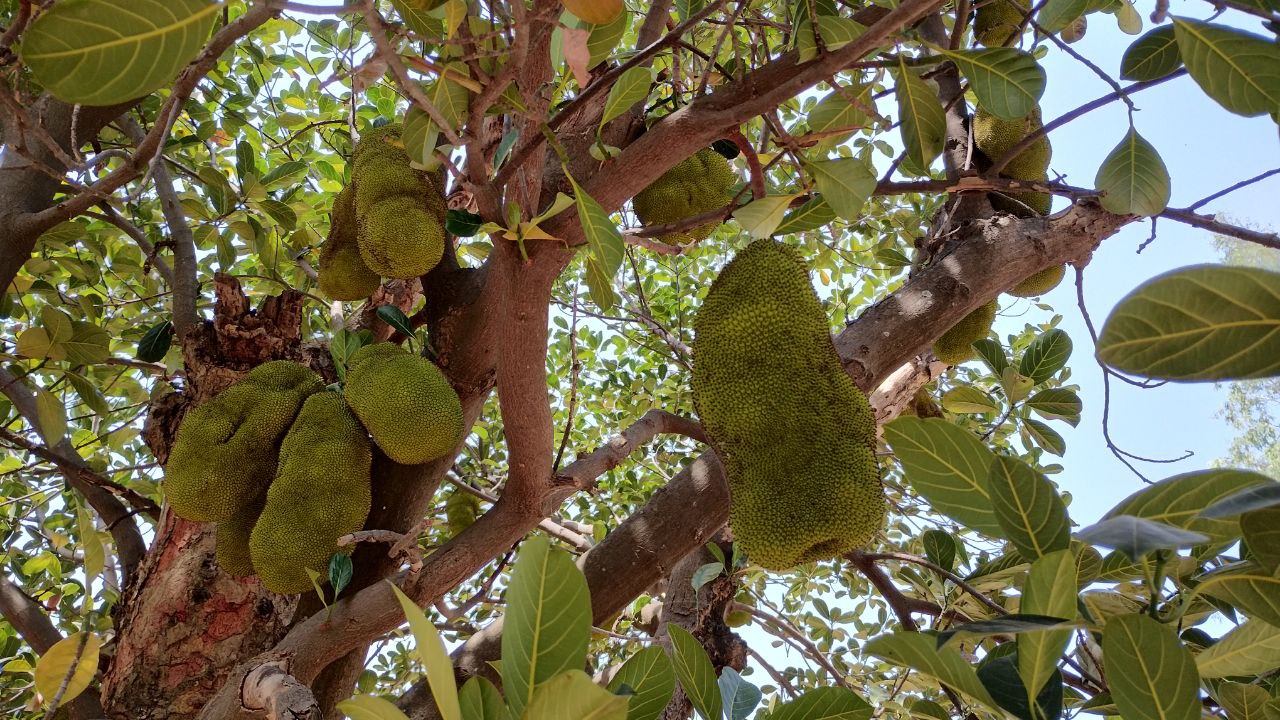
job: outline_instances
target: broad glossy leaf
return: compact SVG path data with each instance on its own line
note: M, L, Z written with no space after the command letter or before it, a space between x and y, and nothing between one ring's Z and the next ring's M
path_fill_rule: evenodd
M1195 659L1200 676L1206 678L1256 675L1280 666L1280 628L1258 619L1247 621L1198 654Z
M818 15L816 23L806 19L796 24L796 44L799 62L806 62L817 57L820 50L815 32L821 36L822 48L828 51L835 51L851 42L865 30L864 26L851 19L830 15Z
M407 716L402 712L391 702L383 698L369 695L358 695L337 703L336 709L343 713L352 720L408 720Z
M1014 48L989 48L942 52L952 60L968 80L980 106L997 117L1013 120L1024 118L1037 107L1046 85L1046 74L1031 54Z
M519 717L533 697L535 687L566 670L584 667L591 626L590 600L585 579L566 552L552 546L547 538L536 535L522 544L507 592L508 604L501 641L502 671L504 691L514 715Z
M803 232L825 226L836 219L836 215L834 211L821 195L816 195L786 216L775 230L775 234L785 234Z
M1105 666L1112 669L1107 675L1113 699L1125 720L1196 720L1200 718L1199 679L1191 653L1178 639L1171 627L1165 626L1143 614L1115 616L1107 620L1102 642ZM1115 672L1114 668L1124 668L1123 672Z
M1002 345L998 342L990 338L982 338L972 344L980 359L984 362L994 375L1000 376L1009 365L1009 360Z
M868 126L876 109L871 90L872 86L868 84L852 86L833 91L824 97L812 108L807 117L808 131L812 133L828 133L838 131L851 131Z
M979 414L994 413L1000 409L998 402L982 389L969 385L961 385L953 388L945 393L942 399L942 407L952 413L964 414L969 413Z
M1079 422L1082 406L1082 402L1076 393L1066 388L1050 388L1036 393L1026 400L1024 405L1038 414L1048 419L1059 419L1067 422L1074 426Z
M1024 558L1032 561L1053 552L1067 550L1070 542L1070 524L1065 505L1052 484L1043 476L1017 457L998 456L991 466L988 481L994 512L1004 534Z
M1143 81L1155 80L1175 72L1182 64L1181 58L1173 25L1161 25L1150 31L1134 42L1126 51L1121 62L1121 77L1128 80Z
M989 489L989 469L996 456L971 432L939 418L901 417L884 426L885 437L902 465L907 480L915 491L929 501L933 509L994 537L1003 537L1003 530L996 518Z
M578 215L587 243L587 282L593 300L597 306L606 311L612 308L617 298L612 286L613 279L623 259L624 247L621 232L601 206L578 185L570 175L570 181L573 188Z
M1018 658L1014 656L1003 656L982 664L978 671L978 677L1000 707L1019 720L1057 720L1062 716L1063 698L1063 683L1061 675L1055 668L1053 675L1041 688L1034 701L1037 708L1033 710L1027 687L1017 669Z
M110 411L110 406L100 390L90 381L83 376L73 372L66 372L64 375L71 384L81 399L93 412L101 414Z
M769 720L871 720L874 710L865 700L852 691L837 687L826 687L808 691L795 700L781 705L770 714Z
M1262 483L1222 498L1212 503L1199 513L1201 517L1217 519L1237 516L1251 511L1280 505L1280 483L1274 482Z
M1131 128L1102 163L1095 179L1095 186L1103 194L1100 201L1104 209L1115 214L1123 215L1156 216L1166 208L1170 195L1170 177L1165 165L1155 148Z
M937 633L936 642L939 648L958 635L986 636L1057 631L1076 625L1070 618L1018 613L996 617L992 619L967 622Z
M672 696L675 686L675 677L671 661L660 647L650 645L633 654L626 660L610 682L609 689L615 693L623 685L630 687L634 693L629 699L627 720L657 720Z
M1267 720L1268 710L1267 705L1271 700L1271 696L1264 687L1256 685L1233 682L1222 682L1217 687L1216 694L1220 704L1226 712L1228 720Z
M1072 550L1061 550L1046 555L1033 562L1022 590L1020 612L1074 619L1076 615L1077 589L1077 560ZM1057 629L1044 632L1022 634L1017 637L1018 659L1018 672L1028 687L1043 687L1053 674L1070 638L1071 629Z
M70 363L78 365L91 365L105 362L110 355L109 346L111 338L107 331L93 323L80 321L72 321L73 333L71 337L63 343L66 353L66 358Z
M55 96L67 103L89 105L112 105L145 96L171 82L182 68L197 55L223 6L204 0L131 0L126 4L115 0L78 0L57 3L39 14L23 36L22 59L38 81Z
M638 66L629 69L622 74L611 88L605 104L599 127L603 128L609 121L623 114L636 103L643 102L648 95L653 82L652 70L648 67Z
M39 658L34 671L34 680L37 691L48 701L56 695L74 664L75 668L67 682L61 702L67 704L86 690L93 680L98 669L101 641L97 634L91 633L84 640L84 648L79 647L84 633L76 632L55 643Z
M761 690L751 683L742 678L738 672L729 666L722 669L717 683L720 689L725 716L725 720L746 720L759 704L762 697Z
M811 163L806 166L815 179L817 188L826 202L838 216L851 221L859 220L862 207L875 189L878 179L874 169L861 160L854 158L842 158Z
M424 38L435 38L441 35L443 28L441 20L432 16L430 12L435 4L434 0L392 0L392 4L410 30Z
M1209 537L1201 533L1188 531L1159 522L1129 515L1115 515L1078 531L1076 537L1086 543L1112 548L1121 551L1132 560L1139 560L1155 550L1187 547L1208 542Z
M1058 33L1067 28L1077 19L1084 15L1089 9L1089 0L1048 0L1036 15L1037 24L1049 33Z
M948 570L954 570L956 562L956 541L951 534L939 529L929 529L924 532L921 539L925 550L926 558L938 565Z
M591 24L606 24L612 22L623 10L623 0L561 0L566 9L577 17Z
M1243 538L1254 558L1265 568L1273 573L1280 572L1280 507L1272 507L1251 511L1241 516L1240 523Z
M461 713L452 663L438 631L419 606L410 599L396 585L390 585L403 610L416 643L416 651L424 666L433 698L443 720L461 720ZM341 590L335 589L335 594Z
M1214 469L1191 472L1171 477L1140 489L1123 500L1107 513L1104 518L1127 515L1144 518L1206 535L1216 542L1227 542L1239 536L1240 530L1238 522L1233 519L1211 519L1202 516L1201 511L1222 499L1232 496L1245 489L1264 484L1276 484L1265 476L1251 471L1228 469Z
M722 720L723 705L715 671L700 641L680 626L668 623L667 627L671 643L672 659L676 676L687 697L705 720Z
M34 399L36 410L37 429L49 447L55 446L63 440L67 432L67 419L64 405L61 399L53 393L42 389L34 389Z
M936 92L905 65L905 61L900 58L900 66L893 71L898 107L901 132L907 158L914 167L921 171L925 170L941 152L946 132L945 112Z
M756 199L737 209L733 212L733 216L743 228L754 238L767 238L774 234L781 223L783 217L796 195L768 195L762 198Z
M1025 418L1022 422L1027 435L1031 437L1037 446L1052 454L1060 457L1064 455L1066 450L1065 439L1055 430L1043 422L1030 418Z
M459 691L459 703L463 720L510 720L510 715L499 691L490 681L483 677L474 676L465 682Z
M916 632L901 632L879 636L867 643L864 650L868 654L879 656L894 664L911 668L949 686L991 707L995 707L996 703L979 680L974 667L967 663L954 648L949 646L937 647L935 640L927 635Z
M628 697L616 695L593 682L591 678L580 669L571 669L559 674L537 687L530 702L522 715L522 720L563 720L570 718L585 720L627 720Z
M1073 346L1069 335L1061 329L1055 328L1038 335L1027 348L1020 359L1018 372L1037 382L1043 382L1053 377L1065 366L1071 354Z
M1228 110L1239 115L1252 116L1276 113L1280 108L1280 47L1275 40L1226 26L1177 17L1173 21L1180 54L1190 74L1204 92Z
M1274 574L1255 564L1246 562L1225 568L1206 575L1194 590L1195 595L1208 595L1226 602L1252 618L1264 621L1280 628L1280 575Z
M1280 374L1280 281L1280 274L1258 268L1216 265L1194 265L1164 273L1144 283L1120 301L1106 321L1099 340L1098 355L1102 361L1119 370L1141 376L1179 381L1204 381L1266 377Z

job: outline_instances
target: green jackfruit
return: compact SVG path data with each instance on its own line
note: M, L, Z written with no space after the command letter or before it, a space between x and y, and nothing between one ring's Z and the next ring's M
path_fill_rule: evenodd
M266 499L265 492L261 497L255 500L250 507L227 520L217 523L215 539L215 556L220 567L227 573L236 577L247 577L255 574L249 548L250 537L253 527L261 513Z
M334 300L360 300L369 296L380 287L380 277L370 269L361 257L357 239L357 224L353 194L349 187L335 196L328 236L321 248L319 260L319 286L322 293Z
M1012 214L1018 217L1027 217L1048 215L1052 206L1052 194L1033 191L1012 191L1008 192L993 192L989 193L990 202L995 210ZM1048 174L1043 174L1038 180L1042 182L1048 182Z
M312 587L307 568L327 577L330 558L337 550L337 539L362 528L371 508L371 447L363 429L337 392L323 392L309 397L280 447L278 471L268 491L265 507L253 528L249 543L252 565L265 587L274 592L288 594L306 591Z
M1029 4L1015 0L989 0L978 7L974 22L974 36L978 43L988 47L1000 47L1009 45L1010 41L1021 35L1021 29Z
M447 522L447 532L450 538L474 524L480 513L480 499L471 493L455 488L449 495L445 502L445 510Z
M346 400L376 443L388 457L401 464L419 464L439 458L453 451L459 442L462 430L462 412L459 398L439 369L427 359L414 355L391 343L381 343L360 348L349 360L345 388Z
M1024 118L1013 120L1000 119L980 107L973 117L973 129L975 144L992 161L998 160L1029 134L1040 129L1043 124L1039 107ZM1048 135L1041 137L1011 160L1000 173L1006 177L1024 180L1037 180L1044 177L1050 163L1052 150Z
M827 317L811 284L806 264L794 249L770 240L759 240L738 253L714 281L694 322L692 389L695 407L719 457L725 464L731 492L730 524L735 539L753 561L773 571L836 556L868 543L883 526L887 508L875 455L875 422L869 403L845 372L830 337Z
M973 311L935 341L933 350L938 359L950 365L956 365L976 357L976 353L972 346L974 342L987 337L993 324L998 307L997 300L992 300Z
M1055 288L1063 280L1065 273L1065 265L1055 265L1038 272L1032 275L1010 289L1007 293L1019 297L1034 297L1042 295Z
M636 195L632 200L633 208L644 225L660 225L676 222L692 216L723 208L733 199L733 188L739 178L727 159L712 149L706 148L678 163L647 188ZM670 233L656 239L669 244L687 244L700 241L710 236L719 223L712 222L705 225L680 232Z
M353 151L352 174L358 245L361 257L371 271L383 277L410 278L425 274L439 262L445 247L444 223L447 211L443 191L443 177L411 167L408 154L399 143L399 128L394 124L366 132Z
M169 505L177 516L199 522L221 522L236 516L250 506L270 482L275 472L276 449L307 397L323 389L322 380L308 368L288 361L272 361L259 366L212 399L188 413L180 426L166 468L164 492Z

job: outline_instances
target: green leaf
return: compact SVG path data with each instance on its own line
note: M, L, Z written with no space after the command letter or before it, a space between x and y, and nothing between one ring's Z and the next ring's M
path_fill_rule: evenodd
M624 248L621 232L598 203L581 188L573 177L569 176L574 192L578 215L587 243L586 269L588 285L593 301L601 309L607 311L616 303L617 297L612 287L612 280L623 260Z
M456 237L472 237L479 233L480 229L484 222L481 216L462 209L448 209L445 226L445 230Z
M1267 706L1271 701L1271 696L1264 687L1256 685L1233 682L1224 682L1217 686L1216 693L1219 703L1226 712L1228 720L1267 720L1268 711Z
M34 398L37 417L36 428L44 439L46 445L50 447L56 446L64 439L67 429L67 420L63 403L57 395L42 389L34 389Z
M113 0L79 0L75 2L59 2L40 13L23 36L22 60L42 86L65 103L95 106L113 105L145 96L171 82L182 68L197 55L223 6L203 0L132 0L126 4Z
M401 140L412 163L427 170L433 170L439 165L439 161L435 156L435 150L438 145L441 132L440 128L428 114L415 105L406 112Z
M1065 388L1050 388L1037 393L1026 400L1024 406L1045 418L1063 420L1074 426L1078 424L1082 409L1082 402L1076 393Z
M459 692L459 702L463 720L509 720L510 716L500 692L490 681L483 677L474 676L465 682Z
M865 700L852 691L837 687L826 687L807 691L798 698L780 706L769 715L768 720L870 720L875 709Z
M884 426L885 437L902 465L907 480L915 491L924 497L934 509L992 537L1003 537L1003 531L992 508L988 477L995 455L970 432L939 418L900 417Z
M91 365L105 362L110 355L109 347L110 337L106 330L90 322L72 321L73 333L70 339L63 343L68 361L76 365Z
M1023 418L1022 427L1037 446L1052 454L1060 457L1064 455L1066 450L1066 443L1062 435L1046 424L1031 418Z
M836 214L821 195L816 195L786 216L774 232L780 235L808 231L827 225L836 219Z
M1230 542L1240 536L1239 523L1233 519L1216 519L1203 517L1202 510L1245 489L1261 485L1276 485L1267 476L1250 471L1227 469L1211 469L1180 474L1142 488L1124 499L1103 517L1108 518L1120 515L1130 515L1156 521L1179 528L1207 535L1213 542Z
M1212 503L1199 513L1201 517L1218 519L1236 516L1251 511L1280 505L1280 483L1274 482L1262 483L1229 495Z
M1199 674L1203 678L1214 678L1230 676L1250 676L1266 672L1280 666L1280 628L1258 619L1252 619L1237 627L1215 643L1198 654L1195 659Z
M675 684L675 676L670 659L660 647L648 646L631 655L623 664L609 684L609 689L616 693L623 684L629 687L635 692L630 698L627 720L657 720L673 695Z
M1280 110L1280 47L1275 40L1226 26L1177 17L1173 19L1179 51L1189 73L1207 95L1231 112L1245 116L1273 114Z
M1142 284L1119 302L1103 326L1097 354L1102 361L1120 371L1153 378L1180 381L1201 381L1268 377L1280 374L1280 291L1280 274L1258 268L1214 265L1195 265L1167 272Z
M1058 33L1070 26L1074 21L1084 15L1089 9L1089 0L1048 0L1037 14L1036 19L1038 25L1049 33Z
M1000 707L1019 720L1057 720L1062 716L1063 700L1063 680L1056 668L1048 681L1042 686L1034 699L1034 709L1026 686L1017 669L1018 658L1014 655L1003 656L982 664L978 670L978 677Z
M1162 212L1167 206L1170 195L1170 178L1166 167L1155 148L1131 127L1126 135L1104 160L1095 179L1096 188L1103 194L1100 200L1103 208L1112 213L1123 215L1154 216Z
M383 698L369 695L357 695L336 704L336 709L346 715L351 720L410 720L393 703Z
M349 584L353 574L353 565L350 555L340 552L336 552L331 556L328 569L329 581L332 588L334 597L338 597Z
M998 403L988 393L977 387L970 385L961 385L953 388L945 393L942 399L942 406L949 412L960 414L980 414L995 413L1000 409Z
M899 57L899 68L893 71L900 118L900 127L907 159L917 169L924 171L942 151L946 133L945 112L937 94L930 86L907 68L904 58Z
M1200 719L1199 682L1194 661L1189 651L1178 639L1173 630L1142 614L1113 616L1106 623L1102 641L1104 660L1111 670L1107 677L1113 699L1125 720L1196 720Z
M82 506L77 509L76 517L79 542L83 555L83 570L88 581L92 582L101 574L105 566L105 549L101 538L94 527L93 516L87 508Z
M907 667L947 685L993 708L997 705L979 679L973 667L967 663L952 646L937 647L935 640L927 635L916 632L899 632L878 637L867 643L864 649L866 653L879 656L894 664Z
M622 74L611 88L605 104L599 127L603 129L608 122L625 113L635 104L643 101L648 97L653 81L652 70L646 66L637 66L629 69Z
M443 27L441 21L428 14L435 2L431 0L392 0L392 4L402 19L411 31L424 38L437 38L443 33Z
M849 133L869 125L876 109L871 84L852 86L833 91L817 102L807 116L808 133L834 133L845 130ZM832 136L841 139L847 136L843 132Z
M926 558L947 570L954 570L956 560L956 540L951 534L939 529L929 529L924 532L921 539L924 547Z
M19 334L16 340L14 351L18 356L38 360L50 359L55 361L65 359L66 355L65 348L60 344L54 343L46 329L42 327L31 327Z
M1134 42L1126 51L1121 62L1121 77L1128 80L1141 81L1152 81L1169 75L1183 66L1173 25L1161 25L1150 31Z
M1045 555L1034 561L1022 589L1020 611L1052 617L1075 618L1077 597L1077 571L1075 554L1070 550L1060 550ZM1043 687L1051 678L1071 636L1071 629L1056 629L1045 632L1020 634L1017 638L1017 658L1018 672L1027 687Z
M110 412L110 406L101 392L93 383L83 376L73 372L68 371L64 375L71 384L82 401L95 413L102 414Z
M309 165L300 161L285 161L271 169L261 180L262 185L268 189L275 189L286 184L294 183L299 176L306 174Z
M552 546L547 537L535 536L522 543L507 592L508 605L501 642L504 692L514 716L519 717L533 698L535 687L566 670L584 667L591 626L590 600L585 579L566 552Z
M1006 368L1009 367L1009 361L1002 344L990 338L983 338L971 344L979 357L995 376L1001 376Z
M1127 515L1119 515L1108 518L1076 532L1076 537L1085 543L1117 549L1135 562L1155 550L1187 547L1208 542L1210 538L1203 534L1184 530L1159 522Z
M864 32L866 28L854 20L831 15L819 15L816 19L816 23L806 20L796 24L796 44L799 62L807 62L817 57L819 49L815 35L815 24L817 34L821 36L822 46L829 52L837 50L851 42Z
M631 13L621 12L609 23L601 25L589 25L590 34L587 41L587 48L589 56L588 65L594 67L607 59L624 37L629 27L631 19Z
M1043 476L1017 457L998 456L991 466L989 476L989 490L997 520L1004 530L1004 537L1008 538L1023 557L1032 561L1052 552L1066 550L1070 542L1070 524L1065 506L1052 484Z
M667 628L671 642L672 659L676 675L685 694L705 720L722 720L722 701L715 671L700 641L683 628L674 624L667 624Z
M628 713L628 697L616 695L597 685L581 669L570 669L559 674L537 687L523 715L521 720L563 720L570 718L585 720L626 720Z
M850 221L859 220L862 207L874 191L878 181L874 168L861 160L854 158L841 158L832 160L809 163L805 166L814 176L817 188L826 202L838 216Z
M966 622L936 634L936 644L940 648L957 635L985 637L996 635L1037 633L1056 631L1075 626L1077 622L1068 618L1019 613L1001 616L988 620L981 620Z
M465 63L455 61L446 65L443 72L426 89L427 97L439 111L441 116L448 124L450 130L456 130L468 116L470 92L457 78L469 78L470 70Z
M399 307L389 304L385 304L378 307L376 311L376 316L389 326L408 337L413 337L414 333L409 319Z
M1241 516L1240 523L1243 538L1254 558L1270 572L1280 572L1280 507L1272 507L1251 511Z
M405 615L415 639L417 654L423 663L433 698L443 720L462 720L452 662L437 630L418 605L409 598L395 585L390 585ZM340 592L335 583L335 596Z
M762 697L761 690L751 683L742 678L738 672L730 667L724 667L717 682L719 687L724 707L725 720L746 720L759 704Z
M733 216L746 231L754 238L767 238L775 233L791 203L798 195L768 195L762 198L756 199L738 208L733 212Z
M949 51L943 50L942 54L951 59L968 80L980 106L997 117L1011 120L1024 118L1036 108L1045 90L1046 74L1031 54L1015 48L996 48Z
M1046 381L1054 376L1066 365L1073 348L1069 335L1064 330L1053 328L1039 335L1027 348L1019 361L1019 373L1030 378L1037 383Z
M82 649L80 645L83 633L76 632L55 643L40 657L34 671L35 688L48 702L56 695L74 664L75 668L62 695L62 703L67 704L86 690L92 682L98 669L101 641L97 634L89 633Z
M1205 594L1224 601L1243 612L1251 618L1264 621L1276 627L1280 627L1280 576L1268 572L1255 564L1246 562L1227 567L1204 576L1201 583L1195 587L1193 595Z
M723 562L711 562L703 565L696 569L691 578L691 585L695 590L699 589L723 573L725 569Z

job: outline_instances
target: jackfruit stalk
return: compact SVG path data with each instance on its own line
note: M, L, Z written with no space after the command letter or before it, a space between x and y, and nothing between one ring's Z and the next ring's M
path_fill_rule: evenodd
M753 561L772 571L837 556L867 543L884 525L886 502L874 453L875 423L868 401L844 371L830 337L827 317L809 279L807 266L794 249L770 240L759 240L738 253L714 281L695 320L692 384L695 407L728 475L731 500L730 523L734 538Z
M978 7L974 22L974 35L977 42L987 47L1000 47L1008 45L1017 36L1021 36L1021 27L1030 5L1016 0L989 0Z
M988 336L998 309L998 301L992 300L978 308L963 318L934 342L933 350L938 359L950 365L956 365L976 357L976 353L971 344Z
M425 274L439 262L445 247L444 223L447 211L443 191L443 181L440 176L411 167L408 154L399 143L399 126L390 125L366 132L353 151L352 184L357 225L357 240L361 257L371 271L383 277L410 278Z
M337 539L362 528L371 508L371 447L364 430L338 393L324 392L310 396L281 444L277 474L268 491L265 505L250 534L249 547L252 565L264 586L274 592L286 594L306 591L312 587L307 568L327 577L330 558L337 550Z
M461 436L462 416L460 400L440 370L427 359L414 355L391 343L381 343L363 347L353 354L348 364L345 387L346 400L378 446L390 459L403 464L419 464L436 459L454 450Z
M209 401L189 412L180 425L166 468L163 490L170 508L180 517L199 522L219 522L229 520L249 507L271 481L275 471L277 448L306 398L324 388L321 379L309 368L287 361L273 361L261 365Z
M319 289L330 299L347 301L365 299L380 287L380 277L367 266L361 256L358 243L358 226L353 194L350 188L344 188L334 199L329 233L320 251L319 264Z
M723 208L734 198L732 190L739 178L727 159L712 149L706 148L678 163L647 188L636 195L632 200L633 208L643 225L660 225L676 222L692 216ZM688 244L700 241L710 236L719 223L714 221L705 225L679 232L669 233L656 239L669 244Z

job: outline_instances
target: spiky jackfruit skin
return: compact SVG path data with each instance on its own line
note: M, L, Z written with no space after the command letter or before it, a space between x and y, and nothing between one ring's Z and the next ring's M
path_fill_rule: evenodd
M712 149L706 148L678 163L647 188L636 195L632 201L635 212L644 225L659 225L676 222L689 217L725 207L733 198L732 189L739 178L727 159ZM687 244L700 241L710 236L719 223L713 222L702 226L661 236L658 240L670 244Z
M1063 280L1065 273L1065 265L1056 265L1037 272L1009 290L1008 293L1015 296L1027 298L1042 295L1055 288Z
M1029 134L1040 129L1043 124L1039 107L1022 119L1008 120L996 117L980 107L973 116L973 128L975 144L992 161L998 160ZM1052 150L1048 135L1041 137L1011 160L1000 173L1006 177L1024 180L1036 180L1044 177L1050 163Z
M352 183L360 256L371 271L383 277L410 278L425 274L438 263L444 252L446 207L441 176L412 168L408 154L399 143L399 126L390 125L366 132L353 151Z
M993 209L1020 217L1044 216L1049 214L1052 204L1052 195L1034 191L1015 191L1004 193L991 192L989 196Z
M329 560L336 550L338 538L361 529L371 508L371 447L363 428L337 392L323 392L309 397L280 447L278 471L267 493L266 503L250 534L249 547L253 567L265 588L283 594L302 592L312 587L307 568L326 578Z
M306 367L287 361L272 361L259 366L212 399L188 413L180 426L167 464L163 487L167 502L175 514L189 520L204 522L221 522L234 517L252 504L270 482L275 472L276 449L306 398L324 388L321 378Z
M456 489L450 493L445 502L448 535L452 537L474 524L480 512L480 499L468 492Z
M227 573L235 577L247 577L255 574L249 548L250 537L253 527L261 513L266 499L264 492L252 505L227 520L217 523L215 537L215 556L219 566Z
M348 364L345 387L346 401L379 447L390 459L402 464L418 464L434 460L454 450L462 433L462 412L459 398L439 369L427 359L414 355L391 343L381 343L363 347L353 354Z
M794 249L770 240L759 240L738 253L714 281L695 319L692 384L695 407L728 475L731 500L730 524L735 539L754 562L770 570L782 570L798 564L834 557L867 543L884 526L886 503L875 457L875 421L867 400L844 371L829 334L827 317L811 284L806 264Z
M1008 45L1015 35L1021 35L1021 28L1029 5L1013 0L992 0L978 7L974 22L974 35L977 42L987 47L1000 47Z
M998 301L992 300L973 311L935 341L933 350L938 359L950 365L957 365L977 356L972 344L988 335L993 324L998 307Z
M328 298L346 301L359 300L370 296L380 285L380 277L368 267L361 256L357 239L358 226L353 194L350 188L345 188L335 197L328 236L321 248L319 260L319 288Z

